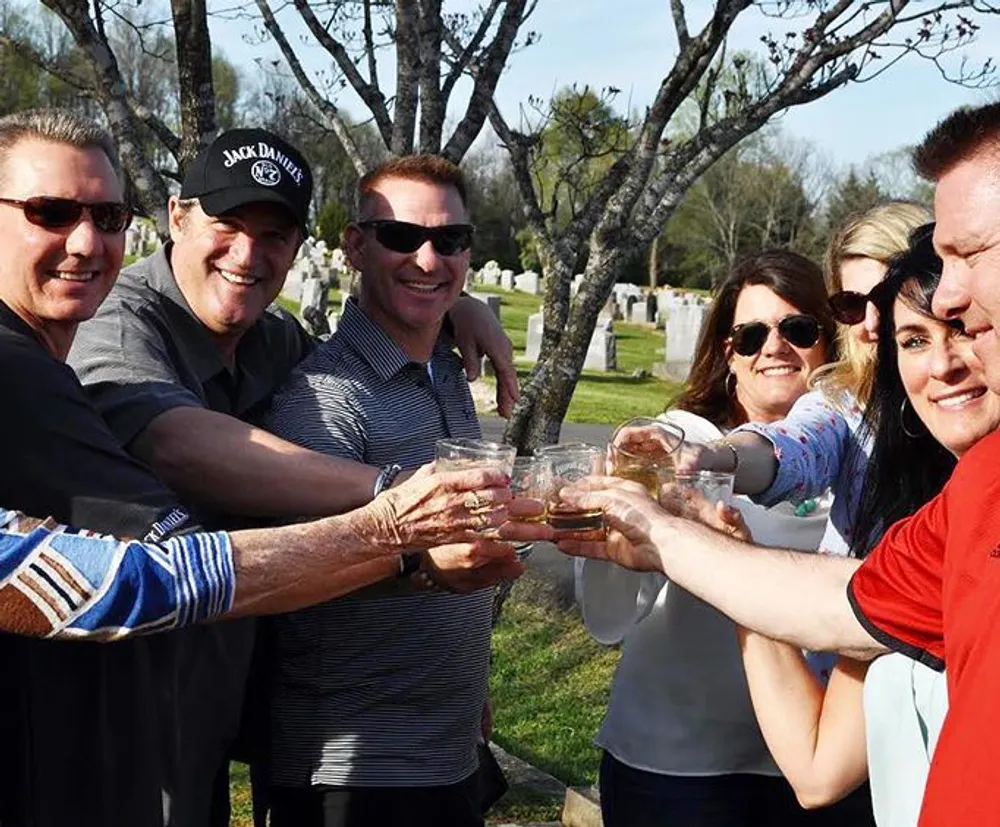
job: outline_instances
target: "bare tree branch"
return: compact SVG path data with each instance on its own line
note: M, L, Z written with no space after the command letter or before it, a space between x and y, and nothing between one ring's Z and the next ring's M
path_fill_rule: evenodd
M440 86L442 33L441 0L419 0L419 30L418 34L420 59L419 70L420 115L419 142L420 152L438 153L441 148L442 134L446 113L447 99L443 97Z
M683 0L671 0L671 10L674 22L675 30L677 35L679 48L683 50L686 46L690 38L686 20L686 15L684 7Z
M442 89L443 96L448 99L454 86L471 64L488 32L502 0L491 0L490 4L484 11L476 31L463 49L457 50L452 62L452 67L444 82ZM457 46L457 37L450 41Z
M273 14L267 0L255 0L266 28L279 47L296 80L309 99L325 119L327 127L335 134L351 161L357 173L362 176L367 170L367 164L350 130L349 126L341 114L338 108L320 93L305 72Z
M372 74L370 83L362 77L354 62L341 42L330 34L317 18L307 0L294 0L294 6L314 37L333 58L337 66L372 114L382 139L388 147L392 139L393 126L386 107L386 100L378 86L378 74ZM289 54L283 49L286 59Z
M117 143L122 162L138 192L142 205L149 215L154 217L161 232L165 232L167 224L166 219L167 190L164 182L143 151L138 118L126 102L126 89L115 58L106 40L100 36L89 16L86 0L43 0L44 5L54 12L68 27L95 77L94 92L101 104Z
M481 130L488 115L489 103L492 99L501 74L509 56L517 33L525 17L526 0L508 0L493 41L486 50L484 59L477 60L474 76L474 88L465 114L457 126L441 154L452 160L460 160Z

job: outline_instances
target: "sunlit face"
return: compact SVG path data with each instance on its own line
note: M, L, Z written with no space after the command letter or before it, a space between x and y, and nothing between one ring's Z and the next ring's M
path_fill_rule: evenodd
M973 349L985 367L986 380L993 390L1000 392L1000 341L996 332L1000 327L1000 151L984 153L959 163L940 178L935 190L935 218L934 245L943 262L942 278L934 297L934 313L941 318L960 319L974 340Z
M980 439L992 432L1000 425L1000 397L988 389L981 363L974 353L971 337L945 323L919 313L898 298L894 306L894 333L897 350L897 363L902 383L914 411L934 438L956 456L960 456Z
M43 337L53 354L65 356L78 323L92 317L116 281L124 253L124 233L101 233L85 211L77 224L65 228L47 229L28 222L19 207L3 204L0 209L0 298ZM35 196L55 196L87 203L123 201L122 187L108 158L100 148L83 149L44 140L26 139L15 145L9 153L0 182L0 197L22 200Z
M807 389L807 379L814 369L825 363L827 356L822 336L813 347L798 348L785 341L779 334L776 326L784 317L804 312L764 285L748 285L740 292L735 309L733 326L753 321L763 321L772 327L760 352L749 356L742 356L729 350L728 358L730 369L736 378L736 396L751 421L768 422L784 418L794 403Z
M232 346L258 320L280 292L294 259L300 240L300 232L291 215L280 206L265 202L245 204L219 216L208 215L197 205L184 210L173 197L170 203L170 232L174 243L171 253L171 267L179 287L195 315L217 338L223 347Z
M841 266L840 273L843 289L863 294L867 294L884 279L887 269L884 264L874 259L863 257L852 257L844 260ZM875 341L878 322L878 314L874 305L870 302L866 304L865 318L859 322L848 327L848 335L858 343L870 348Z
M361 272L361 304L367 314L405 349L414 341L434 341L446 313L458 297L463 287L470 260L469 249L450 256L439 254L428 240L412 253L394 252L378 242L373 231L353 224L346 229L347 255L352 265ZM459 193L453 186L398 178L387 178L377 182L374 193L368 197L365 220L392 219L430 227L468 223L468 215Z

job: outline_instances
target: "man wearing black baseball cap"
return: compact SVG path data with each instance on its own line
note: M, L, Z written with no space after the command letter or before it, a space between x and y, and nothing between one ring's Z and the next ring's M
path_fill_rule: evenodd
M273 305L304 237L312 191L312 175L307 160L277 135L256 128L224 132L189 165L179 196L169 202L170 241L157 252L126 269L93 319L81 325L68 359L113 432L132 454L147 464L214 528L234 528L255 518L326 516L367 504L386 470L313 452L287 442L255 426L275 390L314 344L294 318ZM253 639L252 621L235 621L188 630L186 697L192 699L185 731L178 734L188 759L183 766L187 794L176 800L172 824L183 825L228 824L228 753L237 729ZM485 304L466 297L452 319L457 328L476 332L475 346L492 358L500 374L514 375L509 341Z

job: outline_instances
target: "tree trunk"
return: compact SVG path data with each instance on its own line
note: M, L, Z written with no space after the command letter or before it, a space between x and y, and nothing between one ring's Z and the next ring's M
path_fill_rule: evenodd
M181 143L177 166L181 174L202 148L212 140L216 131L214 86L212 75L212 61L205 0L171 0L176 46L181 122Z

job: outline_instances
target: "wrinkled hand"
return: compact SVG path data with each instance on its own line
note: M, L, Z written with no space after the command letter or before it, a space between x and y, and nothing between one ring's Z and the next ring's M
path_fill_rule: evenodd
M511 499L508 476L497 469L475 469L434 473L432 464L423 467L403 484L382 493L365 508L367 540L390 550L425 548L452 543L475 542L478 532L501 525L506 519L506 506Z
M603 510L609 530L607 538L602 541L579 540L563 535L558 541L559 550L570 555L606 559L630 569L641 571L661 571L659 555L651 538L655 522L667 516L642 485L613 477L590 477L561 490L560 495L563 501L581 508L599 508Z
M507 514L508 520L499 527L498 534L501 539L516 543L534 542L554 539L555 533L545 522L525 522L515 521L541 516L545 511L545 503L540 500L531 498L514 498L507 505Z
M682 438L681 432L672 428L668 423L657 424L626 426L619 428L614 435L613 442L614 447L623 449L633 454L668 455L674 452Z
M523 573L523 567L517 558L514 546L506 542L481 537L470 543L451 544L430 549L425 552L421 567L440 588L457 593L467 593L494 585L502 580L515 580Z
M661 488L659 500L661 507L669 514L693 521L700 522L709 527L735 538L750 543L754 541L739 509L721 502L711 503L695 489L670 483Z
M453 325L456 343L460 351L467 376L470 382L478 378L480 370L480 361L484 354L492 362L497 381L497 402L498 414L505 418L509 417L520 395L513 357L513 347L500 322L486 304L472 297L460 297L451 308L449 315Z

